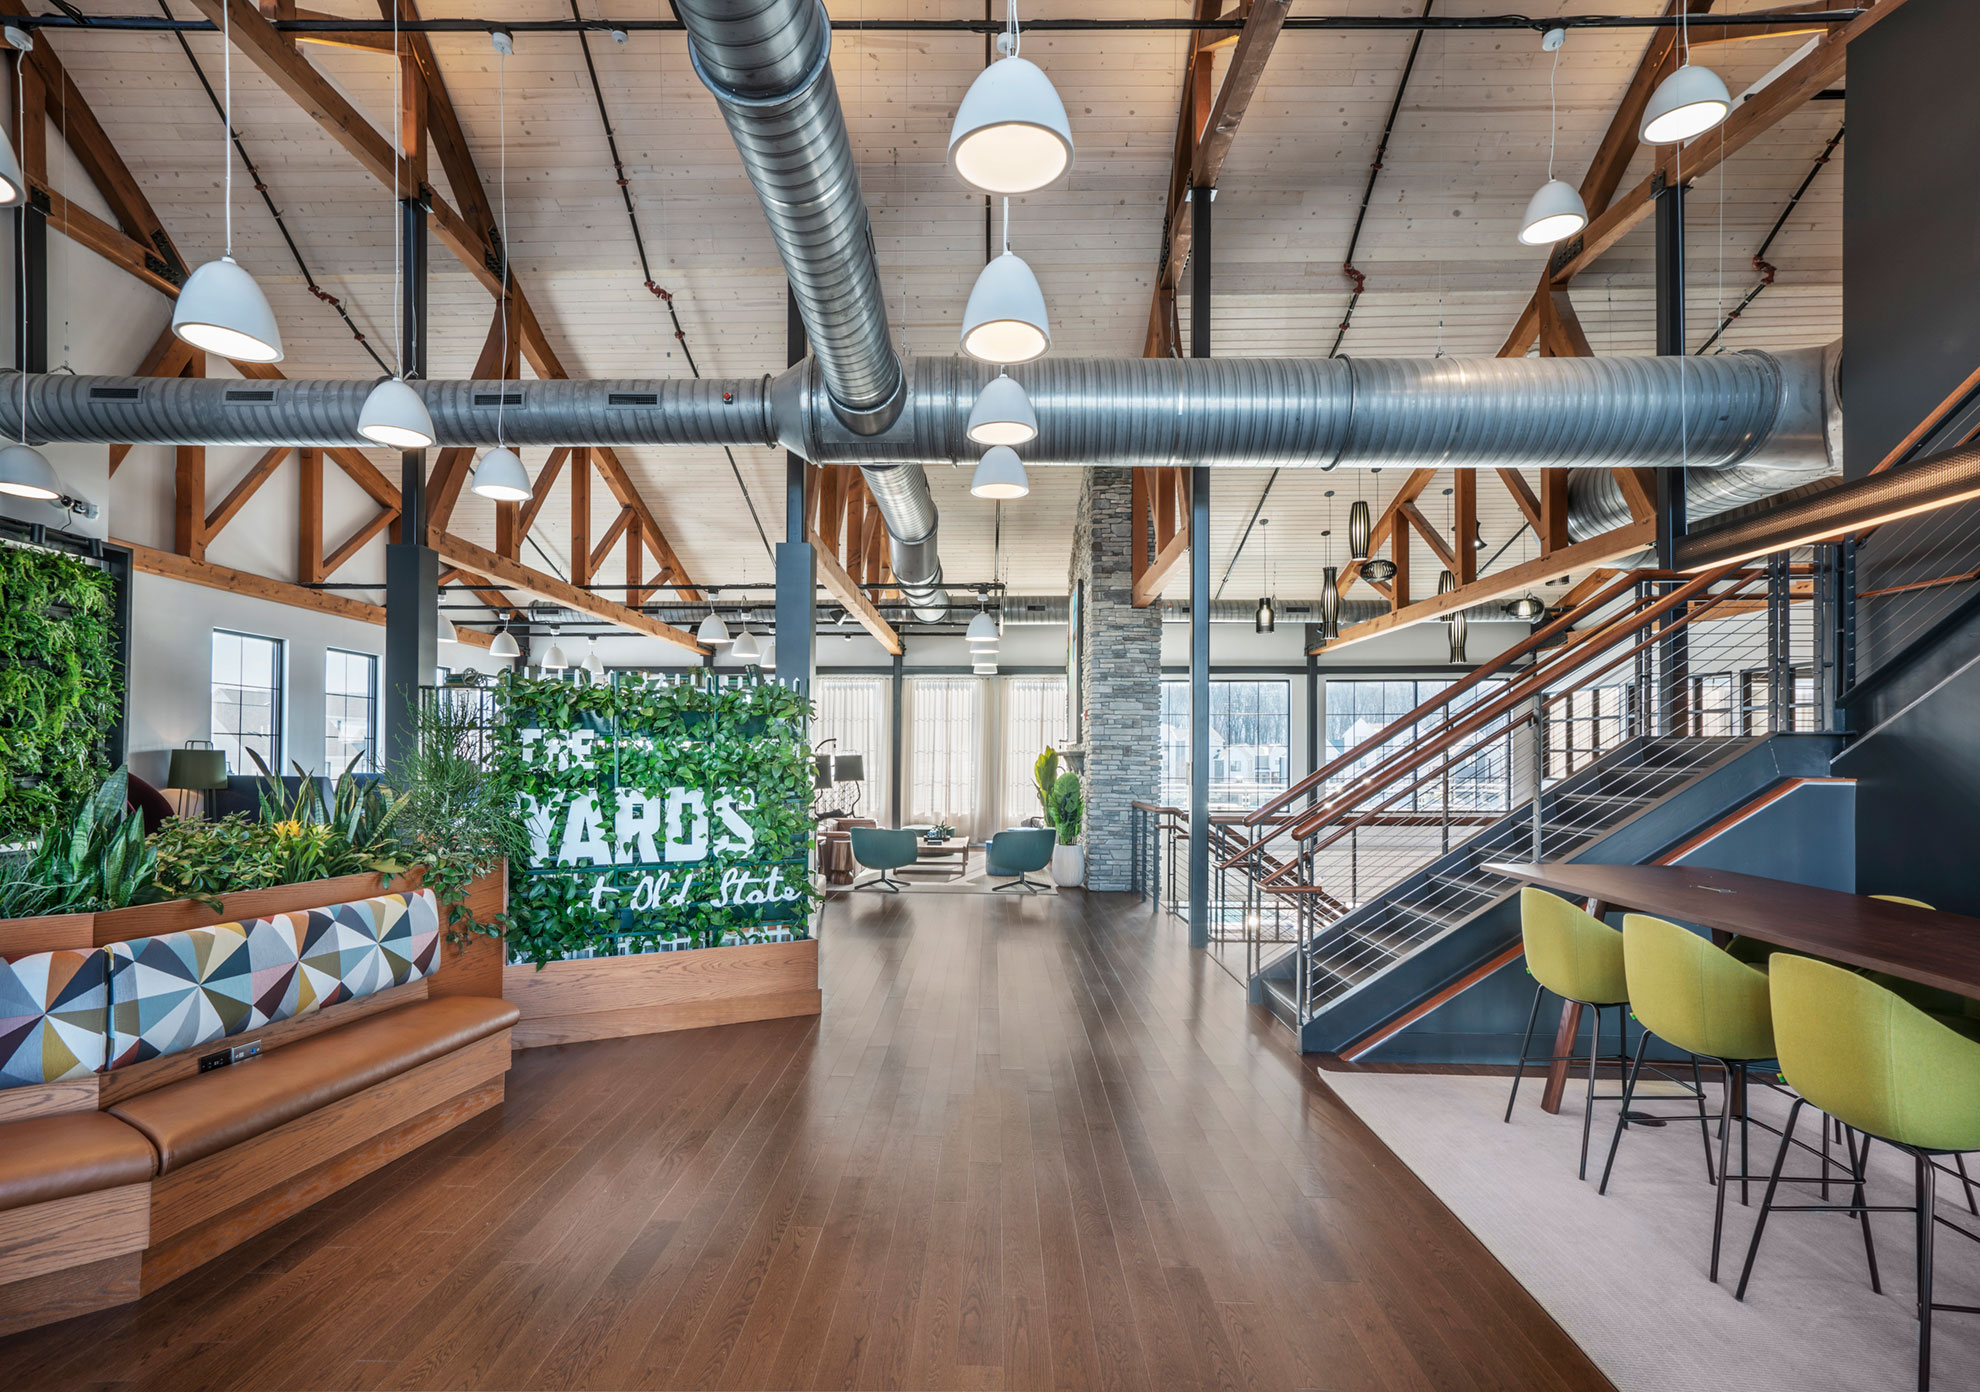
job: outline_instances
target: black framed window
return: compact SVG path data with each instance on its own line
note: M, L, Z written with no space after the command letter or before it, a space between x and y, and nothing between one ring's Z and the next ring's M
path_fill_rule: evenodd
M253 775L258 772L247 752L251 748L275 771L282 767L284 648L280 640L219 629L212 632L211 673L211 712L213 744L226 752L228 772Z
M377 756L378 728L377 710L378 660L374 655L331 648L326 652L325 773L334 778L355 756L361 755L355 767L362 772L378 772Z
M1285 680L1213 680L1210 684L1210 802L1214 810L1251 810L1290 785L1290 683ZM1189 794L1189 682L1165 681L1162 686L1162 800L1170 806L1186 806Z

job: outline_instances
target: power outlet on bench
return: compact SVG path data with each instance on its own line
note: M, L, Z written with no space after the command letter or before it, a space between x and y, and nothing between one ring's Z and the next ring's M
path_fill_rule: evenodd
M236 1063L248 1060L259 1056L262 1051L261 1040L252 1040L235 1046L231 1050L230 1061Z
M220 1068L228 1066L233 1062L233 1051L229 1048L199 1057L197 1071L201 1074Z

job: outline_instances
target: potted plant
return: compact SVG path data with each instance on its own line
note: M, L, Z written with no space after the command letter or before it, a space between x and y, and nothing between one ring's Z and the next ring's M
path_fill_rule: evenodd
M1073 887L1082 883L1084 876L1084 855L1079 840L1083 824L1083 794L1078 776L1070 772L1057 776L1047 803L1047 813L1057 833L1051 871L1054 882L1061 887Z
M945 821L941 821L928 828L925 834L925 839L930 842L938 844L943 843L956 835L956 829L954 825Z

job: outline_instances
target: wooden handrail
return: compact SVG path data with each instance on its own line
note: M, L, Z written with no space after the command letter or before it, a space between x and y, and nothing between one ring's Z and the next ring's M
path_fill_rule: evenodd
M1529 653L1537 651L1580 620L1648 577L1645 572L1624 572L1573 609L1567 610L1514 646L1490 660L1405 715L1305 777L1249 815L1248 821L1255 826L1299 795L1320 784L1333 773L1383 744Z
M1498 696L1468 710L1432 739L1396 753L1359 777L1326 805L1313 811L1292 826L1287 834L1301 840L1410 766L1441 753L1457 741L1576 668L1645 625L1686 604L1739 568L1729 565L1694 577L1686 584L1640 608L1633 608L1591 632L1588 637L1565 647L1522 672Z

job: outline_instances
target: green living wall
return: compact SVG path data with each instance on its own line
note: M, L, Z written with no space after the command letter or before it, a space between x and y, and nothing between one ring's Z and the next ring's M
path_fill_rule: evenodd
M518 782L533 848L528 863L511 865L509 951L518 959L542 963L588 949L601 953L706 947L807 935L816 892L807 873L812 833L808 699L792 688L750 676L721 683L702 672L678 681L617 673L609 684L506 673L493 687L492 755L498 769Z
M0 846L29 841L97 789L108 770L106 740L121 715L123 684L115 622L115 582L107 572L78 557L32 547L0 543L0 718Z

